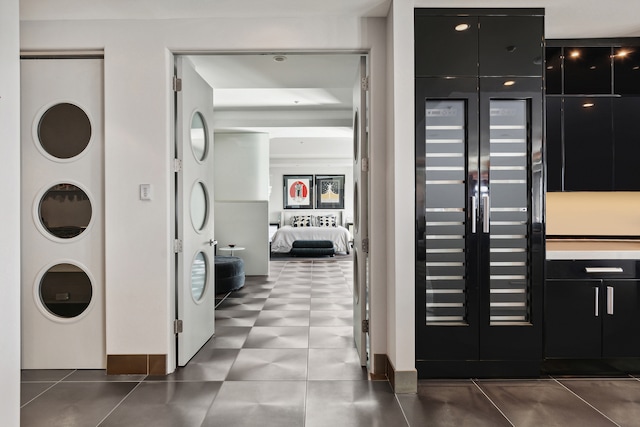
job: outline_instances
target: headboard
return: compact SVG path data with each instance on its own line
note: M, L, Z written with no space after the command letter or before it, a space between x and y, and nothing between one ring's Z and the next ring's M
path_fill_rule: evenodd
M311 215L315 216L322 215L335 215L338 224L344 227L343 216L343 210L330 210L326 211L320 210L285 210L287 211L282 211L280 225L291 225L291 217L299 215Z

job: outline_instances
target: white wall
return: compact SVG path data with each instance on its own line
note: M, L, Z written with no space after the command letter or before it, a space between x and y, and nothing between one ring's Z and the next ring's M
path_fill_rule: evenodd
M214 139L214 148L215 204L214 213L215 237L218 242L218 255L231 255L219 249L233 243L246 250L234 252L234 256L240 257L245 261L245 275L269 275L268 204L269 154L269 139L266 133L216 133Z
M387 146L388 150L387 210L389 215L387 233L389 253L388 258L390 262L387 270L388 322L388 355L397 371L411 371L415 369L415 238L414 234L415 208L415 194L406 188L414 188L415 176L414 131L414 119L413 0L395 0L392 5L392 10L389 20L391 27L389 31L388 58L388 89L391 125L388 129L388 139L395 142Z
M0 324L5 325L1 335L2 351L0 351L0 386L2 390L2 399L0 399L0 410L3 426L16 427L20 425L20 211L20 76L19 53L19 0L3 0L0 5L0 70L0 142L2 146L3 162L0 171L0 191L3 207L0 211L0 224L2 224L2 245L0 245L0 266L3 294L0 300ZM11 210L6 207L16 207Z
M640 236L640 192L548 192L546 196L546 235L577 236Z
M214 137L214 148L215 200L220 201L247 201L268 200L269 150L269 141L268 134L262 133L216 133Z
M280 165L276 166L271 166L269 176L271 188L271 194L269 200L269 222L277 222L284 210L284 206L283 201L284 197L283 180L283 175L345 175L345 209L334 211L342 213L343 222L348 218L353 219L353 168L346 166L320 166L316 165L298 166L293 165L289 166ZM311 210L307 209L299 210L287 209L289 213L299 212L305 214L314 214L315 209ZM316 195L314 186L314 205ZM322 212L327 212L327 209L321 209Z
M384 54L384 47L374 46L384 32L384 20L337 17L274 18L267 20L260 18L106 21L21 21L21 47L25 50L66 50L105 49L105 165L106 301L109 312L107 319L107 354L169 354L168 366L171 370L175 364L175 346L172 325L174 297L171 269L173 255L169 243L172 238L171 192L172 124L173 95L170 91L173 66L171 52L219 51L342 51L361 52L370 49L377 68L372 69L372 80L378 79L378 90L384 91L384 71L379 65L385 62L376 56ZM151 183L154 189L154 203L142 203L137 200L139 183ZM384 125L387 121L382 108L377 108L373 120ZM384 277L372 277L374 289L385 289ZM378 223L378 229L372 231L372 241L384 231L384 224ZM384 253L371 264L385 263ZM383 139L384 131L375 136Z
M242 258L244 262L245 276L265 276L269 274L269 257L268 214L268 203L264 201L247 201L243 202L215 202L216 239L218 243L218 255L229 256L231 252L221 251L221 247L227 247L230 243L246 249L239 251L235 251L232 255Z

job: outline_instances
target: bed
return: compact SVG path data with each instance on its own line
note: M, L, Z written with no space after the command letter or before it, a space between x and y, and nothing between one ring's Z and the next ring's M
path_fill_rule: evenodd
M274 253L290 253L294 241L328 240L333 242L336 253L349 253L349 243L351 239L350 233L348 229L340 225L341 221L340 215L335 213L293 214L286 213L283 217L283 224L274 234L271 241L271 251Z

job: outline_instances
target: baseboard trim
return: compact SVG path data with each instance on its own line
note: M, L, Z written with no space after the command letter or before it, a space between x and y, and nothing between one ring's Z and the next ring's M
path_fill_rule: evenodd
M384 375L389 382L395 394L413 394L417 393L417 387L418 381L417 370L401 371L396 370L393 364L386 354L374 354L374 370L376 376L384 374ZM379 379L372 376L372 379Z
M139 355L107 355L107 375L167 375L166 363L167 355L137 354Z
M369 375L371 380L388 380L387 373L387 354L373 354L372 365L371 367L372 369Z

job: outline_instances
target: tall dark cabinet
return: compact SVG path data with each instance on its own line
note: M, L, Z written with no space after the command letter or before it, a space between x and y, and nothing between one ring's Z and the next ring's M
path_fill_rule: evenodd
M543 9L415 9L416 165L416 365L420 377L483 377L517 375L538 375L542 354L542 293L544 252L542 135L543 131Z

